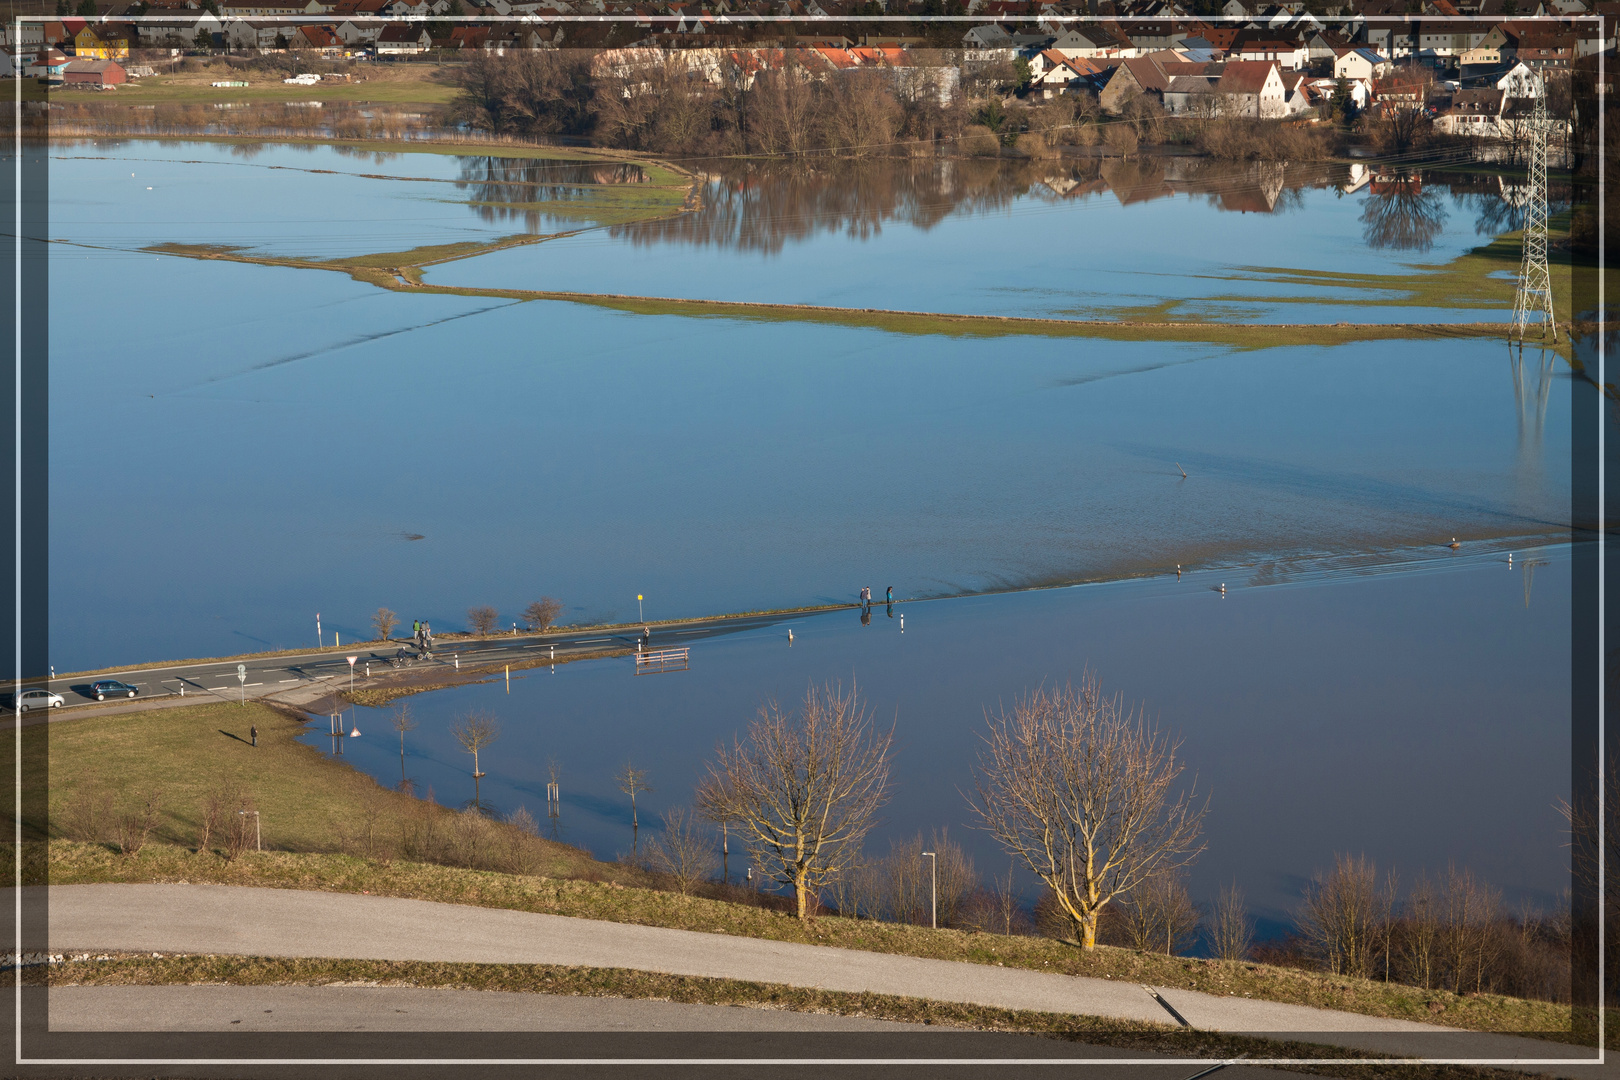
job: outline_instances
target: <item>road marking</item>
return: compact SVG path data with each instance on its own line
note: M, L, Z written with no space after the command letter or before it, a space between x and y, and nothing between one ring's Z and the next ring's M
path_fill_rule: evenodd
M285 679L279 681L283 684L288 683L292 683L302 681L295 678L293 679Z
M572 643L574 644L582 644L604 642L612 640L611 638L605 638L589 639L580 639Z
M248 683L244 684L244 688L249 687L261 686L265 684L261 682L256 682L254 683Z
M678 634L693 634L697 633L710 632L709 628L700 628L702 629L685 630L677 631Z
M219 687L215 688L205 688L210 692L223 692L228 690L228 687Z

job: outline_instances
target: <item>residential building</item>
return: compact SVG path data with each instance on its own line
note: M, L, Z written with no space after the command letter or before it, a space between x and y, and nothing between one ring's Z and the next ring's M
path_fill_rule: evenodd
M1224 65L1220 78L1215 87L1215 93L1221 97L1223 109L1227 115L1265 119L1286 116L1286 94L1278 65L1271 61L1229 61Z

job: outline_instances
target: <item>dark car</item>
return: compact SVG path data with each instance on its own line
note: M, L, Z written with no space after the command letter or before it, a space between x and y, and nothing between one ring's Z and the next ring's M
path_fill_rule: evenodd
M137 694L136 687L114 680L101 680L92 684L90 691L97 701L105 700L109 696L126 696L133 699Z

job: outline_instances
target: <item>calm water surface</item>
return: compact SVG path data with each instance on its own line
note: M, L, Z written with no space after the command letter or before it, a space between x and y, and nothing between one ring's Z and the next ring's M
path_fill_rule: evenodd
M557 835L608 858L631 849L629 805L612 776L628 762L649 769L653 793L638 799L644 825L665 808L686 804L717 742L731 740L767 698L792 703L814 682L856 683L896 742L893 798L870 848L882 854L890 840L945 826L969 848L982 872L1005 872L1006 858L974 824L963 803L985 715L1034 687L1078 680L1087 668L1182 739L1184 760L1210 798L1208 850L1191 877L1194 894L1206 900L1235 877L1264 918L1284 921L1309 876L1341 851L1361 852L1410 876L1455 858L1519 899L1550 906L1569 880L1555 804L1569 786L1569 548L1520 551L1511 570L1502 555L1448 556L1389 574L1311 573L1278 585L1274 574L1202 574L1010 595L900 604L891 618L878 606L868 627L852 611L806 618L770 629L692 643L691 671L637 676L628 657L514 674L509 695L500 681L414 696L409 701L420 727L408 736L404 774L449 806L472 799L471 760L447 733L454 716L479 708L500 718L502 737L481 759L483 801L504 812L525 805L545 826L547 759L559 762L564 799ZM386 710L357 709L346 721L363 735L342 740L345 760L388 784L400 781L401 761ZM331 740L312 733L309 742L330 752Z

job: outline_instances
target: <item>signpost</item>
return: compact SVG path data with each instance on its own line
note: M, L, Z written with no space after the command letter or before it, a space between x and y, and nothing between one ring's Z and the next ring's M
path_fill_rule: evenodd
M354 665L356 664L358 657L353 655L345 657L350 667L351 681L351 695L353 691Z
M237 664L237 677L241 686L242 704L245 708L245 693L246 669L244 664Z
M320 613L317 612L316 619L318 642L318 648L323 647L323 642L320 618Z

